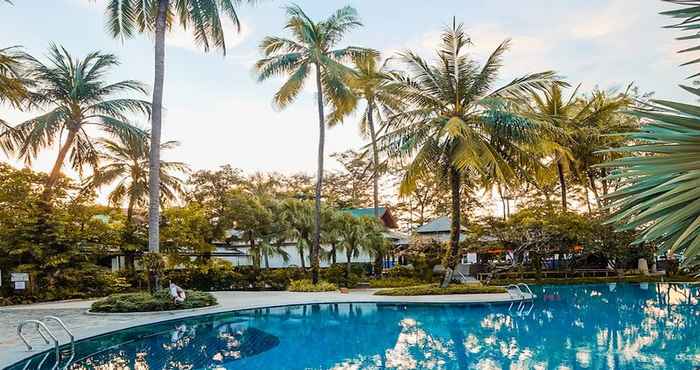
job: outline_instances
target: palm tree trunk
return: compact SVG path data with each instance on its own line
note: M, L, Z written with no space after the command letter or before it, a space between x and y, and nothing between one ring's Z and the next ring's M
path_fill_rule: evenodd
M319 137L317 167L317 176L315 200L314 229L313 241L310 252L312 273L312 283L317 285L319 278L319 272L320 268L319 263L321 224L321 195L323 179L324 146L325 136L325 127L323 95L321 80L320 66L316 64L317 99L319 120Z
M305 263L305 259L303 242L300 240L299 240L297 245L299 253L301 263L301 267L304 269L306 268Z
M451 209L451 228L449 249L446 261L445 271L445 275L442 282L441 287L445 288L448 287L452 279L453 273L458 261L460 232L461 230L460 225L461 207L460 196L461 180L459 172L453 167L450 174L450 181L452 206Z
M377 145L376 133L373 120L373 113L374 105L373 100L369 99L368 102L368 111L367 116L370 133L373 155L373 200L374 214L375 218L379 219L379 184L378 186L379 178L379 155ZM381 250L378 250L375 257L374 266L374 273L375 277L381 276L381 271L383 268L383 264L384 256Z
M126 228L124 238L129 241L129 244L131 244L132 237L134 230L132 226L134 203L135 205L135 198L132 193L129 197L126 220ZM135 251L129 249L126 253L126 263L128 271L133 274L135 271Z
M560 185L561 191L561 197L562 207L565 212L567 209L567 187L565 178L563 165L560 159L558 162L557 160L557 168Z
M160 191L160 152L162 113L163 91L164 87L165 39L167 10L169 6L169 0L159 0L156 18L155 33L154 76L151 123L151 136L149 162L149 214L148 221L149 225L148 246L149 252L159 253ZM156 274L149 271L155 290L159 290L160 285Z
M332 243L331 244L331 261L334 266L337 262L337 255L336 257L337 250L336 243L334 242Z
M602 204L601 201L593 175L589 172L588 171L588 176L590 184L591 189L594 195L597 206L600 210L602 208Z
M269 262L269 258L268 253L264 253L264 258L265 268L268 269L270 268Z
M78 129L70 129L67 136L65 141L59 150L57 158L54 164L47 180L45 188L43 193L45 200L49 197L51 193L53 188L58 180L60 176L61 168L69 151L72 146L75 139L78 133Z
M347 287L349 280L349 279L351 272L351 262L353 249L349 245L346 249L346 269L345 273L346 287Z

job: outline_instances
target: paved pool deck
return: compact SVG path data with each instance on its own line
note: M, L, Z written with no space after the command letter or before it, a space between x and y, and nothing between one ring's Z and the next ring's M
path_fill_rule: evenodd
M276 291L254 292L235 291L231 292L213 292L219 302L216 307L177 312L157 313L96 315L86 313L94 300L67 301L5 307L0 307L0 369L48 348L32 330L26 330L27 337L32 339L31 343L35 346L34 351L28 352L17 335L16 330L18 323L23 320L40 319L48 314L60 317L74 334L77 340L138 325L205 314L244 309L296 304L325 303L389 302L396 303L471 303L475 304L498 303L509 303L512 299L507 293L434 296L414 296L408 297L376 296L373 289L352 290L346 294L338 292L306 293ZM69 339L53 324L49 324L61 342L65 343Z

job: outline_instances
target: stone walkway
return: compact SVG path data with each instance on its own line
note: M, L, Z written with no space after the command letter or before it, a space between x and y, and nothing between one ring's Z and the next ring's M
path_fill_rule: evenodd
M74 334L77 340L112 331L138 325L185 317L217 312L282 305L313 303L387 302L402 303L505 303L510 302L509 294L484 294L433 296L395 297L373 295L374 289L352 290L348 295L337 292L309 293L275 292L213 292L220 305L212 308L173 313L122 314L98 315L85 313L93 301L87 300L44 303L0 308L0 369L35 353L49 348L38 337L29 334L34 330L26 330L27 337L32 338L32 343L35 347L35 352L28 352L17 335L16 328L20 320L39 319L47 315L53 315L61 318ZM61 343L66 343L67 337L52 323L49 327L56 333Z

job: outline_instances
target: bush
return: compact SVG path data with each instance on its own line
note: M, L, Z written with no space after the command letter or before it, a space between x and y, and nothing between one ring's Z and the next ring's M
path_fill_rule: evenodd
M215 297L209 293L186 290L186 300L181 303L173 303L168 290L162 290L154 294L144 292L123 294L115 294L92 303L91 312L123 313L134 312L149 312L173 310L187 309L205 307L216 305L217 301Z
M369 284L371 288L382 288L405 287L416 286L427 283L424 281L413 278L385 278L383 279L370 280Z
M338 286L342 286L350 288L353 288L357 286L361 278L360 274L357 273L357 271L363 271L363 267L356 267L356 265L351 265L351 272L347 280L345 277L346 265L342 264L335 264L327 268L321 270L321 279L332 283Z
M290 283L288 290L294 292L318 292L335 291L339 288L334 284L324 281L319 281L319 283L315 285L308 278L303 280L295 280Z
M394 266L386 271L386 276L390 278L414 278L416 274L415 269L405 266Z
M441 288L436 284L430 284L428 285L423 285L390 289L386 289L380 290L374 293L375 295L394 296L406 296L429 295L471 294L498 293L505 293L506 291L503 287L491 286L482 286L479 284L468 284L452 285L447 288Z
M553 278L531 279L494 279L488 283L492 286L499 285L503 286L511 284L523 283L534 284L568 285L587 284L599 284L612 282L623 283L635 283L674 282L691 282L698 281L698 279L688 276L674 275L676 276L649 276L638 275L634 276L627 276L622 278L616 277L589 277L567 278Z

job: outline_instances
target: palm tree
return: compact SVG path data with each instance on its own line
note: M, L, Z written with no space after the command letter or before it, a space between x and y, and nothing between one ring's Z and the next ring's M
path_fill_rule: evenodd
M159 178L162 109L165 67L165 32L178 25L185 29L192 28L195 40L206 52L212 48L219 49L226 54L225 32L222 21L227 18L232 21L237 31L240 31L240 23L236 10L236 5L240 4L241 0L161 0L153 1L131 0L109 0L107 7L107 25L112 37L124 39L133 37L137 33L153 33L155 41L154 69L154 81L152 101L153 111L151 118L151 136L149 180L149 252L159 252L160 193Z
M365 101L365 107L362 113L360 123L360 130L364 137L369 136L372 155L373 175L373 205L375 218L379 219L379 189L380 167L379 152L377 138L385 126L381 125L383 118L400 109L404 103L397 97L392 88L392 75L387 69L387 60L380 64L377 56L369 56L353 60L354 73L348 75L347 83L357 98ZM383 256L379 253L376 257L375 266L381 266ZM333 119L332 123L340 121L343 117L332 114ZM376 118L381 126L378 130L374 123ZM376 269L375 274L379 274L380 270Z
M27 85L29 82L23 76L28 56L19 50L19 47L13 46L14 47L0 48L0 104L7 104L16 109L22 109L24 104L29 96ZM0 137L13 134L10 125L0 117ZM7 153L12 152L13 148L11 140L0 140L0 149Z
M368 55L377 54L373 50L352 46L339 49L334 49L348 31L361 25L356 12L352 7L345 7L338 10L326 20L314 22L297 6L288 6L286 10L288 18L285 28L292 33L293 39L271 36L264 38L260 45L264 58L255 63L259 81L263 81L275 76L288 76L289 78L275 95L273 101L277 107L284 108L295 100L313 71L316 84L319 128L318 164L317 173L313 241L311 246L312 282L318 283L321 225L321 193L323 178L324 147L326 118L324 112L324 105L328 104L340 114L354 109L355 100L350 90L345 83L345 77L352 71L342 62Z
M516 79L499 88L493 88L501 66L503 53L508 49L509 40L499 45L482 66L465 56L465 48L472 42L464 33L462 25L454 23L442 33L442 43L437 52L437 64L431 65L415 53L408 51L399 55L407 66L408 76L395 76L398 94L410 107L391 116L389 124L396 127L385 136L386 148L399 158L412 158L412 162L407 166L400 188L401 194L408 194L415 186L417 180L426 174L435 172L450 183L451 201L451 232L445 277L441 286L447 286L451 280L453 271L458 261L461 210L460 197L463 173L474 171L505 180L514 173L501 153L508 152L510 156L524 155L516 145L535 139L529 122L501 109L508 106L507 101L521 99L554 83L560 83L555 73L550 71L527 75ZM493 144L493 137L503 138L496 148Z
M15 148L18 156L30 164L41 150L59 143L59 153L47 180L44 195L48 196L59 177L62 166L68 157L73 168L82 173L85 166L96 168L99 160L99 152L94 143L90 127L96 127L109 134L120 136L141 136L143 132L129 123L128 114L138 113L149 115L151 106L149 102L143 100L114 96L121 93L133 93L146 94L146 88L139 81L127 80L111 83L104 82L104 76L120 63L114 55L97 52L90 53L83 59L74 58L62 47L51 45L47 65L30 56L28 76L35 84L30 93L30 98L37 107L46 108L47 112L17 125L13 134L3 138L11 142L10 146Z
M98 140L100 166L96 168L93 174L84 180L83 187L90 190L97 189L116 183L116 185L109 194L108 199L113 206L120 206L127 202L127 227L131 224L135 208L142 208L147 205L149 190L149 137L145 136L119 136L115 139L102 139ZM169 202L175 200L184 193L184 182L174 174L190 172L188 166L181 162L161 161L160 172L161 202ZM165 150L175 148L179 143L175 141L161 143L160 149Z
M120 208L126 201L127 206L126 223L123 244L129 270L134 272L134 255L135 249L132 242L134 230L133 217L135 209L145 207L148 200L148 192L149 150L150 144L147 134L140 136L131 135L125 136L118 136L114 139L103 138L98 141L100 167L96 167L93 174L84 180L83 187L87 192L117 183L108 196L109 203ZM184 182L173 173L188 173L188 168L184 163L178 162L161 161L160 171L161 203L173 201L184 193ZM178 142L170 141L161 144L161 151L177 146Z
M291 230L291 234L296 241L302 267L305 268L305 261L304 248L312 245L311 239L314 228L314 210L310 203L306 201L289 198L283 201L281 208L281 213L284 217L284 220Z
M552 128L548 137L548 149L542 154L553 158L552 162L556 167L560 187L562 208L566 211L568 207L566 174L577 169L577 159L573 151L583 149L579 142L592 139L588 128L601 124L630 104L632 102L624 94L614 99L604 99L600 94L589 99L584 99L577 96L578 88L574 90L570 96L565 99L561 86L553 85L543 93L534 93L526 114L528 118L548 125Z

